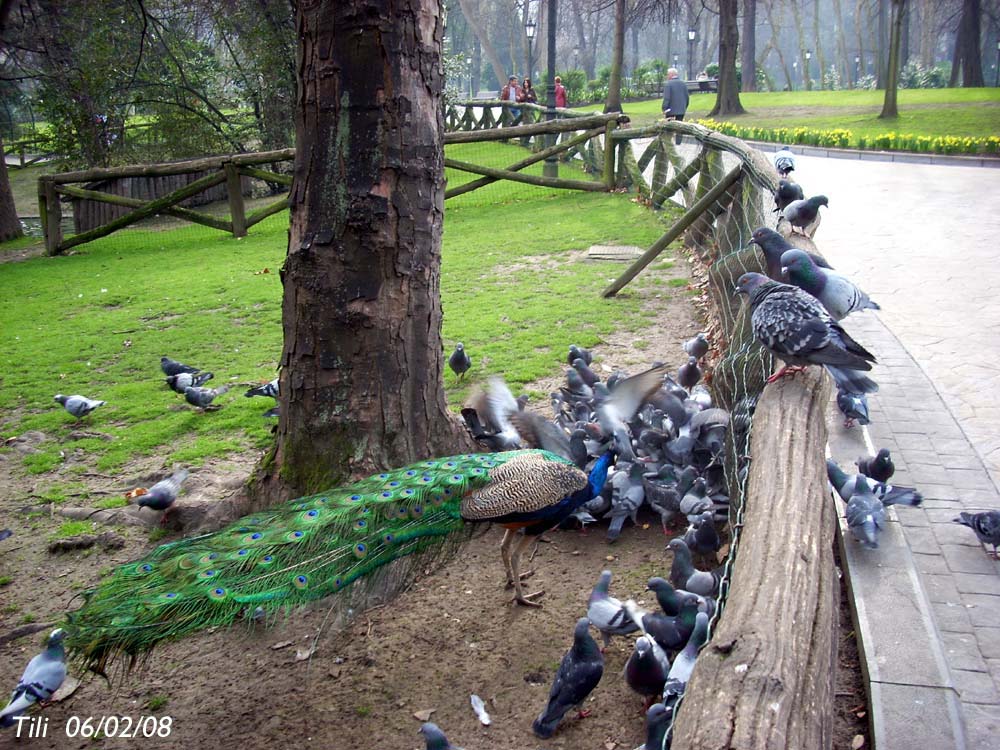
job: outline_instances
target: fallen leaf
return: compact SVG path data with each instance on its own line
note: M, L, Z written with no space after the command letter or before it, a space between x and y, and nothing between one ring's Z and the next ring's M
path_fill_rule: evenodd
M148 494L148 490L142 487L138 487L124 494L124 499L130 500L140 496Z
M81 681L71 676L67 676L61 686L52 696L48 702L59 702L64 700L71 696L81 685Z
M428 709L425 709L414 712L413 717L418 720L424 722L429 721L432 714L436 712L436 708L432 708Z
M254 272L254 276L255 275L269 274L270 272L269 268L266 267L262 269L262 270Z
M284 648L293 645L293 641L284 641L274 644L270 647L272 650L276 650Z
M865 739L863 735L858 734L854 736L852 740L851 745L852 750L859 750L865 743Z

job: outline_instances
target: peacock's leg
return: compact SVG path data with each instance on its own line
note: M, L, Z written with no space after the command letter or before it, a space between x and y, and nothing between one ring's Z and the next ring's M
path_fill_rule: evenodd
M515 531L507 527L500 545L501 556L504 564L507 578L506 585L507 588L512 587L514 578L512 569L510 547L514 540Z
M526 533L518 543L511 557L512 579L514 583L515 593L514 601L526 606L541 607L539 603L532 600L540 597L544 594L544 590L525 595L522 590L521 585L521 579L519 573L519 565L520 557L524 549L531 541L531 537Z

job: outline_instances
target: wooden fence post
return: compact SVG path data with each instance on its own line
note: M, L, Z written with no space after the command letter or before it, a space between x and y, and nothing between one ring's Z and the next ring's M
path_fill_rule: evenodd
M227 162L223 167L226 176L226 180L233 235L237 238L247 236L247 231L244 200L242 194L242 183L239 168L231 162Z
M615 152L611 137L616 125L614 121L609 121L605 127L604 152L604 160L603 177L608 190L614 189L616 176L615 173Z
M45 240L46 254L51 256L59 254L63 239L61 225L62 214L59 196L52 181L39 179L39 200L40 218L42 223Z

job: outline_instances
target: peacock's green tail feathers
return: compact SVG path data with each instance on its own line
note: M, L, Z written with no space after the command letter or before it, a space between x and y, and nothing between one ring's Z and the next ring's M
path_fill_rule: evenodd
M220 531L162 545L140 560L119 567L112 576L85 594L85 605L69 615L67 644L72 653L102 673L108 661L123 653L135 659L162 640L177 638L203 628L230 624L260 608L266 614L336 593L396 559L442 545L448 535L464 526L459 507L463 496L489 485L491 470L527 451L513 451L504 453L463 455L425 461L370 477L348 486L293 500L275 508L247 516ZM561 456L533 450L549 460L567 463Z

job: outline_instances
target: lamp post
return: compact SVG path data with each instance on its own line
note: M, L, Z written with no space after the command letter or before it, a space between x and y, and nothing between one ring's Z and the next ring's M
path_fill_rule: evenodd
M806 90L811 92L811 83L810 62L812 55L811 50L805 50L805 62L804 75Z
M860 56L856 55L854 59L855 65L855 76L854 83L856 89L859 83L860 75Z
M997 45L997 71L995 85L996 87L1000 87L1000 40L998 40Z
M794 83L798 78L798 70L797 68L798 64L798 60L793 60L793 64L792 87L794 91Z
M465 60L466 64L467 72L469 83L469 99L471 100L473 97L472 64L472 58L467 56Z
M546 67L546 121L552 121L556 119L555 104L556 33L557 27L557 0L548 0ZM558 178L558 159L555 154L551 154L544 160L543 171L544 177ZM556 144L556 133L546 134L545 141L547 149Z
M688 29L688 46L687 73L686 80L692 80L693 53L694 45L697 34L696 29Z
M527 68L526 77L532 77L532 45L536 30L536 25L535 21L529 18L525 23L525 32L527 40Z

